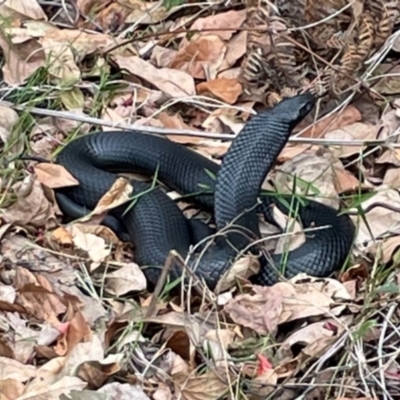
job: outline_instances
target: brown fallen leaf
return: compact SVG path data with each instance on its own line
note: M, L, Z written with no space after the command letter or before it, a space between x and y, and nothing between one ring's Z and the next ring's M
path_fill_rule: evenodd
M225 305L224 310L234 322L243 326L250 328L260 335L266 335L270 333L276 333L283 307L283 293L276 285L271 287L262 287L254 286L253 289L254 294L245 294L239 295Z
M388 164L393 166L400 167L400 149L395 149L389 148L384 150L380 156L375 159L375 163L380 164Z
M235 32L235 30L239 30L245 20L246 16L245 10L235 11L237 10L231 10L229 11L220 13L202 18L196 19L194 23L191 25L190 29L195 30L199 30L201 35L215 35L226 41L230 39ZM222 28L227 30L209 31L214 28L218 29ZM203 33L201 31L205 28L207 31Z
M319 138L323 137L328 138L327 133L350 125L361 120L361 114L354 106L350 105L338 114L334 114L328 117L322 119L305 130L300 136L301 137ZM308 126L309 124L313 122L310 116L304 119L295 129L294 132L297 132Z
M229 302L224 308L234 322L252 329L259 334L275 333L279 324L308 317L325 315L328 316L335 315L341 312L344 306L340 305L336 305L336 299L351 299L350 295L343 284L333 279L313 279L303 282L304 276L299 275L288 282L279 282L270 287L253 286L252 293L248 294L239 295Z
M92 267L94 267L105 260L111 253L111 248L106 240L92 233L88 233L83 231L80 226L75 224L71 224L64 228L64 230L70 233L75 248L82 250L87 253L87 254L94 264Z
M37 367L27 364L23 364L15 360L8 358L4 357L0 357L0 361L1 379L4 380L10 379L21 383L25 383L36 377L37 373Z
M191 41L187 46L180 48L174 59L170 64L170 68L176 69L190 74L193 78L206 80L206 75L205 71L209 71L209 79L214 79L219 68L222 64L226 51L226 46L222 40L216 35L209 35L205 36L199 36Z
M106 274L105 278L106 284L106 291L118 297L126 294L130 292L139 292L145 290L147 286L146 278L141 268L137 264L133 263L130 263L123 266L117 270Z
M77 369L76 372L77 376L81 378L84 381L89 383L91 387L98 388L103 385L103 383L113 375L121 370L122 364L123 354L110 354L106 359L99 361L91 361L82 363Z
M54 348L55 353L59 356L65 356L71 352L79 342L84 341L90 340L91 335L91 331L89 325L80 311L77 311L71 320L66 324L66 328L63 329L62 335L58 338Z
M229 104L235 104L237 100L242 93L243 90L241 85L237 79L220 78L201 83L196 86L197 92L200 95L211 95Z
M58 323L58 316L66 311L66 307L58 296L54 293L52 288L48 281L42 276L37 274L33 274L25 268L17 267L16 270L16 275L14 284L19 293L17 297L17 303L25 308L29 314L42 321Z
M3 143L7 143L8 138L9 138L11 133L14 126L17 122L19 118L17 113L16 112L16 111L9 107L4 106L0 106L0 138Z
M400 67L398 65L394 67L390 64L383 63L378 65L374 72L374 76L376 73L376 76L381 75L380 79L376 81L374 88L378 93L383 94L398 94L400 90L400 81L399 77ZM387 73L390 69L390 73L388 75Z
M389 188L397 189L400 185L400 168L394 167L396 168L392 168L390 167L386 170L384 178L382 182L382 185L386 186Z
M325 136L326 139L342 140L346 141L359 140L376 140L379 130L378 125L370 125L359 122L354 123L346 125L339 129L334 130L330 130ZM355 154L359 154L363 147L362 145L356 146L333 146L332 150L336 157L341 158L347 158Z
M379 131L378 139L388 139L395 131L396 133L400 126L400 114L399 116L400 99L398 98L393 101L393 105L394 109L390 109L385 113L381 117L381 119L377 127ZM399 134L393 138L390 139L395 142L399 142Z
M41 67L45 66L46 60L46 56L41 45L40 45L36 39L28 35L22 39L19 37L12 37L10 41L5 35L3 30L0 34L0 47L2 48L5 60L6 61L2 69L4 76L4 81L10 86L21 85L34 73ZM9 31L5 33L11 34L11 32Z
M38 178L38 181L43 184L50 188L54 189L64 187L79 185L79 181L76 180L63 166L49 163L41 163L34 166L34 170Z
M153 64L154 65L159 68L167 68L175 57L177 52L177 50L172 49L164 47L158 45L153 48L153 50L151 54L150 60Z
M292 193L295 191L296 194L312 196L315 200L338 209L339 199L335 187L335 174L332 166L337 165L341 167L340 161L334 157L330 151L326 151L323 155L317 155L308 150L294 157L282 165L276 173L275 185L280 193Z
M11 1L10 0L0 3L0 13L4 18L9 17L17 17L19 18L24 17L28 17L28 19L37 20L47 20L47 17L37 0L28 1L24 0L15 0Z
M13 188L17 196L17 201L12 206L7 209L1 209L1 215L7 223L16 223L24 225L31 225L35 227L44 227L48 222L50 226L55 220L55 214L53 206L46 195L40 183L35 176L31 175L16 183Z
M288 337L281 345L277 352L277 358L280 360L284 360L293 358L293 346L300 343L303 346L301 350L301 355L307 359L310 357L318 357L331 346L344 331L346 327L350 325L354 318L353 316L349 315L350 316L342 317L339 321L336 319L329 319L324 321L313 323L297 331Z
M345 193L353 192L359 189L365 189L369 188L369 185L361 182L352 174L348 171L342 167L342 168L334 166L333 170L334 176L334 184L335 190L339 195Z
M11 400L19 398L23 393L25 389L25 387L23 383L16 381L18 380L10 379L1 379L0 382L0 387L1 399L4 400Z
M234 263L230 269L223 274L220 278L214 291L217 294L221 293L227 290L237 283L237 279L246 279L255 274L258 273L260 266L259 261L256 257L249 255L242 257L236 261Z
M18 400L30 400L35 398L42 400L48 400L59 399L61 395L68 395L72 391L80 391L87 387L87 383L83 381L77 377L71 376L63 376L58 380L48 386L44 384L39 388L35 390L30 390L26 391L23 395L18 398Z
M195 94L195 87L193 78L190 75L183 71L179 71L173 67L171 68L156 68L153 65L137 56L125 57L118 55L114 55L113 58L120 68L125 69L133 75L141 78L162 91L167 95L173 98L178 98L192 96Z
M395 236L384 240L384 241L381 247L382 257L382 262L386 264L392 260L393 256L397 251L400 246L400 236Z
M357 216L350 216L358 228L358 233L356 239L357 245L361 248L365 247L368 248L378 238L389 232L394 232L399 231L400 223L400 213L396 213L384 207L377 206L365 213L365 219ZM396 207L400 207L400 196L397 191L382 185L376 188L376 191L374 195L361 203L360 206L364 210L375 203L391 204Z
M179 375L172 375L175 390L184 400L218 400L228 391L231 385L235 385L235 379L233 375L227 377L227 369L223 367L215 368L218 373L218 375L213 371L208 371L203 374L184 376L183 374ZM219 377L219 376L225 377L225 383Z
M126 383L114 382L105 385L96 391L101 394L107 394L107 399L111 398L112 399L125 399L150 400L150 398L146 395L142 389L139 384L134 385Z

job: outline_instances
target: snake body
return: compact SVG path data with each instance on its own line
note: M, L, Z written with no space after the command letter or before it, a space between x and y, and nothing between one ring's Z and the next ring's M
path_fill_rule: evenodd
M315 104L315 99L309 92L282 101L273 108L259 113L248 121L232 143L220 166L190 149L165 138L134 131L99 132L83 136L69 143L57 156L57 163L63 165L79 182L78 186L57 189L56 194L61 210L76 218L76 208L92 210L116 180L116 172L145 171L151 174L157 173L158 180L182 194L192 194L195 201L213 211L216 231L226 230L200 256L196 254L189 266L211 289L215 287L221 275L227 271L238 251L245 249L254 238L259 238L258 213L262 212L267 220L274 223L270 206L274 205L287 214L287 208L278 198L271 196L263 197L261 203L257 205L262 183L277 157L287 142L293 129L309 112ZM127 205L119 206L110 213L122 222L135 246L135 259L138 264L146 267L144 271L149 282L155 284L170 251L175 250L185 259L191 244L203 236L207 229L198 235L193 232L193 228L175 202L167 196L161 188L156 187L149 191L150 183L132 180L134 194L141 194L132 208L124 214ZM348 254L354 237L354 227L349 217L345 215L339 216L335 209L308 199L305 204L300 205L298 214L304 227L330 226L328 228L313 232L303 245L285 255L285 265L283 275L288 278L302 272L315 276L326 276L342 265ZM261 260L261 269L254 279L256 283L263 285L274 284L279 278L279 268L282 264L283 255L272 255ZM170 269L171 279L181 276L182 269L176 266ZM293 198L285 194L286 201L293 204Z

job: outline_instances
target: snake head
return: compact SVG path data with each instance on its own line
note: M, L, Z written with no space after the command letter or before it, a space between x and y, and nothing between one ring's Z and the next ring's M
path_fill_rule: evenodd
M292 129L311 111L315 104L317 99L314 95L309 92L304 92L306 93L283 99L281 102L280 102L273 108L273 112L278 118L287 123L290 127Z

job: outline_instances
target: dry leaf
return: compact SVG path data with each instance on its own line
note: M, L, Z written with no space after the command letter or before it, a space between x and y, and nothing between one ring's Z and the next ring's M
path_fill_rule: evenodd
M16 111L11 108L3 106L0 105L0 139L4 142L2 143L7 143L8 138L9 138L11 133L14 126L18 121L19 117Z
M276 173L275 185L279 192L284 193L294 193L302 195L315 196L315 200L338 209L339 202L338 195L335 188L335 174L332 166L337 165L341 166L340 162L327 151L323 156L315 155L308 150L283 164Z
M149 63L136 56L126 57L115 55L113 58L120 68L126 69L128 71L133 75L137 76L164 92L165 94L174 98L179 98L191 96L195 95L195 87L193 78L185 72L170 68L162 68L158 69Z
M381 250L382 252L382 257L381 259L384 264L388 263L392 260L393 254L397 251L400 246L400 236L395 236L387 239L383 242Z
M258 273L260 266L259 261L256 257L249 255L242 257L236 261L234 263L231 268L227 271L220 277L214 292L218 294L227 290L233 286L237 281L238 278L245 279L253 275Z
M339 305L334 307L336 299L351 299L350 295L342 283L332 279L312 279L308 282L301 282L305 278L301 275L292 279L288 282L280 282L270 287L253 286L253 290L254 294L247 294L239 295L227 304L224 309L230 316L234 322L244 326L249 327L260 334L275 333L278 325L287 322L313 316L322 315L334 315L339 313L344 307Z
M26 269L21 267L17 267L16 270L15 286L19 293L17 299L17 303L24 307L28 313L36 318L40 321L54 322L58 321L57 317L66 311L66 307L56 294L47 280L42 276L37 274L33 274Z
M125 203L130 200L133 190L130 181L122 177L116 179L116 180L110 189L103 196L99 201L91 214L81 219L81 221L86 221L90 219L92 215L101 215L108 211L121 205Z
M242 93L242 87L238 80L236 79L219 78L198 84L196 88L199 95L211 95L229 104L234 104Z
M1 210L1 214L5 221L9 223L13 222L24 225L31 225L37 227L44 227L48 221L55 220L55 215L53 206L48 199L39 181L34 176L30 175L25 178L22 182L17 182L14 186L14 190L17 196L17 200L10 208Z
M2 48L5 60L6 61L2 69L4 81L11 86L16 86L24 84L27 79L41 67L45 66L46 57L41 45L34 39L27 38L23 43L14 43L6 38L3 32L0 32L0 47Z
M11 400L19 398L23 393L25 389L25 387L22 383L17 381L18 380L10 379L1 379L0 382L0 395L2 400Z
M36 377L37 372L37 368L33 366L28 364L26 365L19 362L15 360L4 357L0 357L0 361L1 379L4 380L9 379L14 380L18 382L24 383Z
M239 79L241 71L241 68L233 68L230 70L227 69L235 65L238 60L246 54L247 47L246 47L248 35L248 31L241 31L231 39L227 45L227 49L225 57L220 66L218 70L223 72L218 73L218 78L222 78Z
M367 226L364 219L357 216L350 216L355 224L355 226L359 226L356 242L359 246L365 245L368 247L373 240L378 238L388 232L399 232L400 224L400 213L396 213L384 207L377 206L368 211L365 215ZM400 208L400 194L395 190L383 186L376 188L375 195L364 201L360 205L363 210L375 203L391 204L392 206Z
M331 319L311 324L297 331L286 339L278 350L277 355L278 359L293 358L292 350L294 345L298 344L302 345L301 353L307 357L317 357L329 348L337 339L354 318L351 316L346 316L341 320Z
M116 400L118 399L125 400L123 399L140 400L150 400L150 398L144 393L142 388L138 385L133 385L126 383L113 382L105 385L101 388L97 390L97 393L104 393L108 395L107 399L111 398Z
M327 133L346 127L356 122L361 120L361 115L359 111L353 106L348 106L338 114L334 114L328 117L322 119L315 124L313 122L311 115L305 118L296 128L293 132L296 132L306 127L311 123L313 125L306 130L299 136L304 137L318 138L323 137L328 138Z
M144 273L138 265L134 263L130 263L125 265L117 270L107 274L105 277L106 281L106 290L112 294L116 296L121 296L133 291L135 292L145 290L147 286L147 282Z
M28 19L37 20L48 20L46 15L39 4L36 0L5 0L0 3L0 13L4 18L9 17L28 17Z
M39 388L33 391L30 390L18 398L17 400L29 400L33 399L48 400L58 399L62 395L68 395L72 391L79 391L83 389L87 386L87 383L76 377L70 376L64 376L59 380L48 386L44 384Z
M41 163L34 166L34 170L38 178L38 181L48 187L53 189L72 186L79 185L79 183L63 166L49 163Z
M175 57L177 52L178 51L173 49L162 47L157 45L154 48L151 55L150 60L152 64L159 68L167 68Z
M201 375L194 376L193 374L189 376L176 375L172 375L175 386L176 393L178 393L184 400L219 400L225 393L229 389L230 385L234 385L234 379L227 377L227 372L226 368L221 367L214 369L218 370L222 377L225 377L225 381L230 383L228 384L222 381L213 371L208 371Z
M221 65L225 55L226 50L226 46L222 40L218 36L212 35L205 36L200 36L196 39L192 40L187 46L180 49L171 63L170 67L176 69L189 73L193 78L200 79L207 79L205 78L213 79L216 77L216 73ZM208 71L209 75L205 72Z
M78 248L86 252L91 260L96 264L102 262L109 256L111 252L111 248L104 239L94 234L90 233L83 232L77 224L73 224L66 227L65 226L65 230L70 233L74 245Z
M232 36L236 30L239 30L246 18L246 11L242 10L238 11L234 10L229 11L208 16L204 18L197 18L190 28L192 30L198 30L200 35L214 35L219 36L223 40L229 40ZM227 30L209 31L214 28L218 29L222 28ZM203 33L202 32L205 28L207 31Z
M344 193L353 192L359 189L367 189L368 185L360 182L355 176L348 171L343 168L335 167L333 168L334 178L334 184L335 190L339 195Z
M225 306L224 310L234 322L243 326L250 328L260 335L266 335L270 333L276 333L283 307L283 293L276 285L271 287L263 287L253 286L254 295L246 294L238 295Z
M379 127L375 125L369 125L360 122L356 122L356 123L343 126L341 129L332 130L325 135L325 139L330 139L347 141L358 140L375 140L377 137ZM332 149L336 157L348 158L349 157L356 154L359 154L363 147L362 144L358 146L333 146Z

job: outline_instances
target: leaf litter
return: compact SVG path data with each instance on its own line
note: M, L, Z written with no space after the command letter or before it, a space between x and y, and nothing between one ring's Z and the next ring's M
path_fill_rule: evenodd
M359 99L339 110L334 103L326 105L325 116L311 115L295 129L294 140L283 149L263 186L269 187L272 180L278 192L303 194L336 208L344 201L358 229L351 260L346 269L329 278L318 279L304 275L267 287L254 286L248 279L259 267L251 256L238 261L212 295L192 293L183 298L167 290L157 293L149 293L143 272L135 262L134 244L121 242L112 230L99 224L111 209L129 199L132 189L128 180L120 178L87 217L63 224L52 189L79 184L66 170L50 163L56 151L78 134L85 134L94 128L85 118L98 115L106 121L201 132L237 134L257 107L254 98L247 96L240 75L251 32L245 29L247 9L208 3L199 13L195 4L133 1L106 3L82 0L73 3L17 0L0 3L0 13L9 20L1 23L2 99L43 109L58 108L69 113L58 116L17 113L12 107L0 104L0 137L3 144L1 187L0 263L0 333L1 393L3 399L151 399L294 398L304 392L305 398L378 398L376 393L398 394L399 348L398 319L400 214L381 206L386 203L399 208L400 157L398 149L400 121L397 68L386 74L391 65L387 60L377 65L374 74L383 76L373 89L381 96ZM166 136L220 163L231 142L189 135L172 135ZM267 243L271 251L281 252L289 239L291 248L299 246L308 234L297 220L291 235ZM47 163L28 162L23 167L14 159L28 147L29 154L47 159ZM279 235L274 227L263 226L263 236ZM275 210L276 219L282 227L292 224ZM365 389L366 377L374 379L374 390ZM399 50L399 40L392 42L394 52ZM134 40L115 49L133 34ZM382 95L392 100L383 104ZM310 140L296 143L296 138Z

